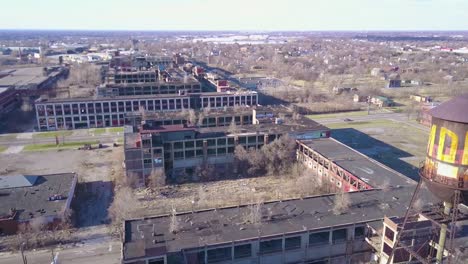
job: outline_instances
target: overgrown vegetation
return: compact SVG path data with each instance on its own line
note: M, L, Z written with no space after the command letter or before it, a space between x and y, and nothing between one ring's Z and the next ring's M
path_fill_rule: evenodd
M246 150L243 146L239 145L235 147L235 169L239 175L244 177L248 176L273 175L282 175L290 173L296 160L295 157L296 144L294 140L286 135L266 145L259 149L250 149Z

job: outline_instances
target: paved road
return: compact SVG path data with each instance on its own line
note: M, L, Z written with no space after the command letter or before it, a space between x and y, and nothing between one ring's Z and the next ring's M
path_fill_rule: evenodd
M59 264L83 264L88 263L111 264L120 264L120 243L115 240L109 240L105 241L94 241L69 248L61 249L56 249L55 251L57 255ZM39 250L37 251L32 251L24 252L27 258L28 264L51 264L51 250ZM0 253L0 263L5 264L23 264L20 253Z

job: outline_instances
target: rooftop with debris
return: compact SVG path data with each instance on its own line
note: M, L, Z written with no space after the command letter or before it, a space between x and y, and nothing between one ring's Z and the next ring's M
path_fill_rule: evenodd
M406 210L415 186L411 186L392 188L386 191L374 190L349 193L350 206L344 213L337 215L333 212L334 202L334 195L325 195L291 200L268 202L261 205L261 224L250 222L248 215L251 209L249 205L182 213L176 215L176 219L179 224L176 232L170 232L171 215L167 215L129 220L124 222L125 232L123 242L123 260L128 260L154 254L159 255L180 250L241 241L285 235L290 233L311 231L326 228L378 221L382 221L384 217L402 216ZM427 201L434 201L426 191L423 196L428 196Z
M0 220L5 219L13 219L22 221L26 221L36 217L45 216L54 216L62 213L69 206L73 195L77 177L75 173L62 173L64 174L40 175L22 175L0 176Z

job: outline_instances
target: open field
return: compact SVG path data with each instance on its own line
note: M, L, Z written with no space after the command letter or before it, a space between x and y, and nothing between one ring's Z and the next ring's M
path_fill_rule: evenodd
M5 146L0 146L0 153L6 150L8 148Z
M368 115L367 111L351 111L347 112L336 113L324 114L315 114L305 116L307 117L314 120L315 119L334 118L341 117L345 118L348 117L363 116Z
M380 119L380 120L357 122L337 123L329 124L328 127L333 128L332 137L396 170L412 178L417 178L417 170L420 164L424 159L428 136L428 132L406 123Z

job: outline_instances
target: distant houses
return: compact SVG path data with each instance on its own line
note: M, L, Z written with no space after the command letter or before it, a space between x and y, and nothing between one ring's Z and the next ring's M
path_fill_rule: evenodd
M432 102L432 98L429 96L425 96L414 94L415 95L410 95L410 99L417 102L423 103L428 102Z
M371 103L379 107L390 107L395 105L395 102L391 99L387 97L381 96L375 96L371 98Z
M383 96L365 96L367 95L354 94L353 98L353 102L358 103L364 102L368 102L379 107L388 107L395 106L395 102L391 99L387 97Z
M393 73L395 74L392 74L388 77L387 88L397 88L401 87L402 82L399 74Z

